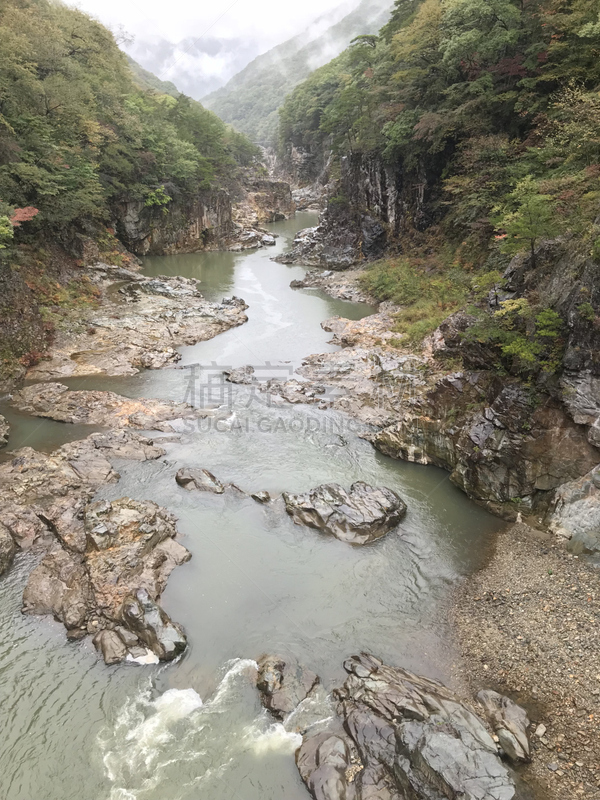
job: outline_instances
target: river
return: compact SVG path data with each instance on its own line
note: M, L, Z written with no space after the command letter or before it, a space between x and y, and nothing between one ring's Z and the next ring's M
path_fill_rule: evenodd
M145 259L145 274L179 274L200 279L202 292L211 300L235 293L249 303L249 323L182 351L181 369L166 369L118 379L97 378L67 382L73 388L109 388L122 394L201 402L224 406L218 424L205 420L165 446L168 455L156 462L117 464L122 480L100 491L99 497L151 499L177 515L182 541L194 558L173 573L161 604L186 630L190 647L177 664L157 667L104 666L89 640L68 644L62 626L46 618L21 616L19 603L33 557L23 553L1 584L0 625L0 798L11 800L308 800L293 761L299 737L277 724L261 709L253 682L255 660L264 652L292 655L319 674L328 690L343 677L342 659L360 650L372 651L387 661L447 681L454 656L444 615L450 588L482 564L500 522L469 501L439 469L395 461L380 454L358 435L361 427L339 414L306 406L275 405L247 386L223 385L217 378L222 368L253 364L260 375L286 378L307 354L334 350L319 322L335 314L357 319L371 312L369 306L334 300L315 290L292 290L288 283L306 270L272 262L269 258L289 245L296 230L314 223L312 215L299 213L295 219L268 226L278 236L277 247L243 254L207 253ZM398 529L370 546L356 548L294 524L285 514L232 494L187 493L175 485L173 475L183 465L209 468L222 482L234 482L245 490L304 491L321 483L363 480L396 490L408 504L408 515ZM1 410L12 424L10 448L26 445L47 450L91 431ZM210 393L201 388L207 378L216 381Z

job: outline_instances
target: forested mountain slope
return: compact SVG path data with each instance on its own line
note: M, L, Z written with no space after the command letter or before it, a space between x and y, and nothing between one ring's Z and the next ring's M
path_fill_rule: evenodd
M89 287L70 272L71 260L86 257L85 249L91 242L96 256L119 258L119 243L113 238L133 216L135 225L144 216L149 231L156 224L175 226L172 209L184 211L198 202L199 193L212 193L216 217L223 204L217 194L221 189L235 187L242 168L254 162L258 150L246 137L226 125L216 115L184 95L173 96L140 87L110 31L80 12L49 0L0 0L0 339L0 371L16 357L43 349L44 331L51 331L56 307L92 299ZM156 78L158 90L166 88ZM181 213L182 224L189 224Z
M380 299L392 299L411 308L398 319L398 330L417 341L434 329L449 313L474 302L496 284L514 253L529 254L531 290L503 307L503 314L485 315L468 336L494 344L504 367L526 374L540 370L553 373L562 361L567 325L597 324L600 305L600 16L596 0L397 0L391 19L378 36L361 39L332 62L316 71L288 97L281 111L280 146L284 158L294 151L312 157L314 179L331 149L338 159L331 173L339 177L322 226L333 242L336 230L356 230L355 256L378 255L385 241L399 257L377 265L364 280ZM541 241L556 240L554 262L573 265L563 284L543 293L540 288ZM365 235L365 214L381 226L381 236ZM594 333L585 333L587 363L600 364L588 345Z
M389 16L390 4L387 0L363 0L359 5L315 38L309 33L302 34L278 46L258 57L223 87L204 98L203 102L221 118L249 136L252 140L269 146L276 137L278 121L277 111L288 93L318 67L343 50L356 35L376 33Z

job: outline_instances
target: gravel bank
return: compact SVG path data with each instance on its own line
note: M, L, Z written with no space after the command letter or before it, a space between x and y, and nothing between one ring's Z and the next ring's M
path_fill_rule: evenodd
M539 788L536 796L549 800L564 800L581 797L597 800L600 796L600 571L585 560L571 555L552 537L520 523L509 527L499 535L494 553L486 567L457 589L451 618L457 632L457 645L464 659L456 667L456 680L467 684L474 693L482 688L492 688L510 696L528 709L532 725L532 764L525 771L526 780Z

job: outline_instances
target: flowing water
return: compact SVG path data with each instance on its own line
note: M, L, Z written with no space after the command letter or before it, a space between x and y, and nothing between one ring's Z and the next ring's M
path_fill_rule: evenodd
M122 480L99 493L110 500L126 495L165 505L178 516L182 543L193 553L192 561L174 571L162 600L165 609L186 628L190 646L179 663L157 667L106 667L99 661L89 641L67 644L62 626L44 618L22 617L19 601L32 558L23 554L1 584L0 625L0 799L12 800L304 800L308 797L295 768L293 755L300 737L262 712L254 685L255 661L264 651L295 657L320 674L327 690L343 678L342 659L366 649L393 663L448 681L453 656L443 618L450 587L482 564L498 521L467 500L438 469L395 461L379 454L359 436L360 426L338 414L308 406L275 405L250 387L220 383L221 369L252 363L260 376L288 377L307 354L334 350L319 322L335 314L358 319L371 311L368 306L333 300L314 290L291 291L288 284L305 270L273 263L269 258L287 246L295 231L314 222L307 213L295 219L269 226L279 236L277 247L247 254L213 253L146 259L146 274L179 274L200 279L202 292L212 300L235 293L249 303L248 324L182 351L181 368L147 371L128 378L69 381L73 388L108 388L126 395L200 401L222 407L216 417L186 428L180 441L165 442L166 456L156 462L117 464ZM372 545L358 549L295 524L282 512L229 492L222 496L186 492L175 485L174 474L182 465L204 467L245 490L302 491L331 480L347 486L357 479L395 489L408 503L408 516L398 529ZM49 450L68 439L81 438L83 430L11 413L11 448L26 445ZM327 716L327 704L314 713Z

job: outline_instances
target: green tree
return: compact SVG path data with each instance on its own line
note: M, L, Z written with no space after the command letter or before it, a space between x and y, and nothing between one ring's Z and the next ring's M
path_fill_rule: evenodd
M539 185L530 175L518 183L514 190L508 195L508 206L498 222L498 228L502 231L497 238L502 241L502 251L512 254L521 251L525 245L529 246L532 265L535 266L535 248L540 239L555 237L561 231L555 212L555 204L550 196L539 192Z

